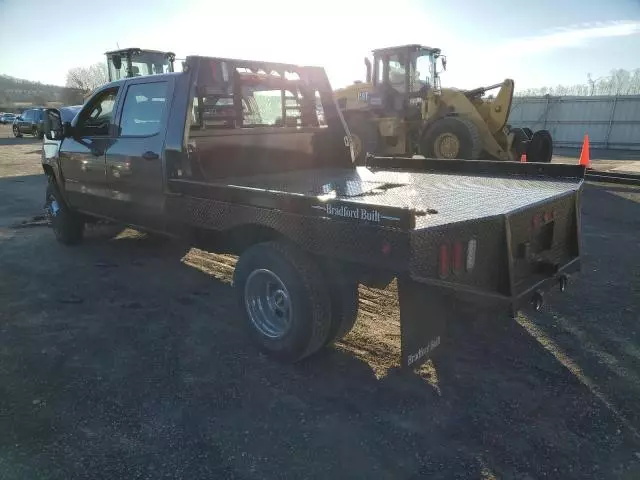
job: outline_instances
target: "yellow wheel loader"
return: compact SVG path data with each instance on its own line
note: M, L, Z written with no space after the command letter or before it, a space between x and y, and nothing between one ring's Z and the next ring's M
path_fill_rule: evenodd
M518 161L525 152L529 162L550 162L553 147L550 133L544 129L534 133L529 129L512 128L506 124L510 111L514 88L514 81L508 78L499 84L468 90L441 88L438 67L439 62L446 70L446 59L439 49L414 44L373 50L373 64L365 57L366 82L357 82L335 92L337 102L349 128L357 163L362 163L367 152L383 155L419 154L429 158L448 159L486 159ZM500 88L495 97L485 97L487 92Z

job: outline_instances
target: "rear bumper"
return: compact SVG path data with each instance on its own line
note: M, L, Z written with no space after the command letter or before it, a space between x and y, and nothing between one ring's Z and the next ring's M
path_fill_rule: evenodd
M536 296L547 292L556 287L560 288L562 281L566 282L571 274L579 272L581 267L580 258L575 258L559 268L557 272L532 284L517 294L507 295L482 290L472 287L449 283L437 280L412 276L412 280L420 284L427 285L445 290L453 294L456 300L472 304L476 307L491 309L504 309L509 310L513 313L533 303Z

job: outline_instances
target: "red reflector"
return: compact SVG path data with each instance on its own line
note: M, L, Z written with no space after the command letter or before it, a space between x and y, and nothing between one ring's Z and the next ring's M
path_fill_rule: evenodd
M388 256L391 251L391 245L387 242L383 242L382 247L382 253L386 256L387 254Z
M439 266L439 275L442 277L446 277L449 273L450 266L449 259L449 249L447 245L441 245L440 249Z
M534 214L532 221L533 227L534 229L539 227L541 223L541 219L540 215L536 214L535 216Z
M457 273L461 272L463 267L463 250L461 242L455 242L453 248L453 272Z

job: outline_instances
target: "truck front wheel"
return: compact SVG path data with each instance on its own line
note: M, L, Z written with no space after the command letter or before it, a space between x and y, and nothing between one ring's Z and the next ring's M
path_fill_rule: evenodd
M238 295L241 307L244 311L246 324L251 335L262 349L272 356L288 362L296 362L314 353L325 345L330 332L331 322L331 305L330 294L320 269L308 255L294 247L283 242L273 241L252 246L242 254L236 266L233 283Z
M84 221L81 216L69 209L61 195L54 181L50 179L46 192L45 211L50 220L51 225L57 240L64 244L70 245L78 243L82 240L84 229Z

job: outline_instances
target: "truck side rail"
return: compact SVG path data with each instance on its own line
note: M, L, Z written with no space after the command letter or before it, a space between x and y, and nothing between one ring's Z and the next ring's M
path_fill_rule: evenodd
M419 157L397 156L385 157L368 154L365 160L365 166L372 171L379 170L399 170L426 173L454 173L478 175L541 177L556 179L566 179L570 178L584 180L586 171L586 167L579 165L540 163L526 163L502 161L470 160L444 160Z
M263 209L273 210L285 213L358 225L365 225L405 232L412 230L415 226L417 213L413 209L393 206L384 206L352 201L346 198L339 198L329 199L318 196L291 192L223 183L204 182L187 179L169 179L168 183L170 192L190 197L242 206L248 206Z

